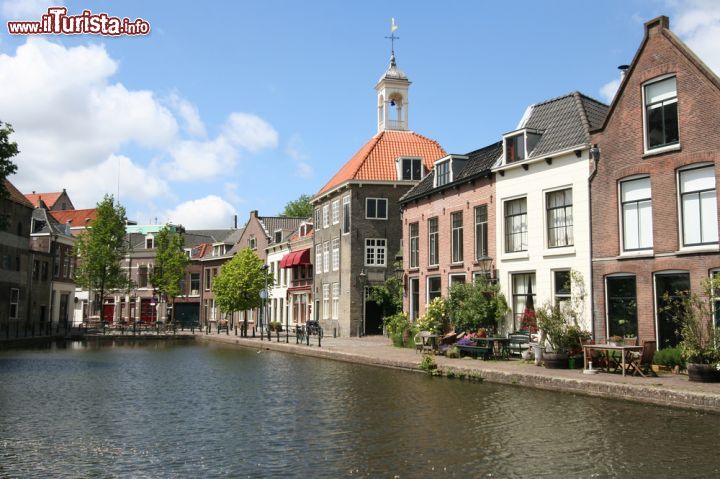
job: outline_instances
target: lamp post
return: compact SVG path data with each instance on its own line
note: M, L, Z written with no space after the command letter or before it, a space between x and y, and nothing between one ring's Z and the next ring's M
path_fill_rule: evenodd
M267 309L268 287L267 272L269 268L268 264L264 264L261 269L263 272L265 280L265 287L260 293L260 297L263 301L262 306L262 313L261 318L259 324L260 334L261 340L264 340L263 336L264 336L263 326L267 321ZM268 325L268 335L270 334Z
M492 268L493 258L488 256L484 256L477 259L480 266L481 271L488 283L493 284L498 280L492 277Z
M360 285L361 294L362 310L362 315L358 324L358 337L362 336L362 330L364 325L365 317L366 302L365 293L365 286L367 279L367 275L363 267L358 276L358 281Z

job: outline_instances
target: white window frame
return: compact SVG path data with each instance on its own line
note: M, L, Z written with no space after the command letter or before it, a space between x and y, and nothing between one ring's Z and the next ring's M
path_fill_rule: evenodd
M564 186L543 191L544 222L545 230L545 243L547 248L555 250L559 248L570 248L574 246L574 223L575 219L574 212L574 194L572 186ZM564 208L565 209L570 208L572 223L569 227L570 233L570 243L563 245L558 245L554 246L550 244L550 219L549 196L555 193L563 192L563 196L565 197L564 192L569 190L571 197L571 204L553 208L553 210ZM565 216L565 222L564 227L567 233L568 226L567 223L567 216Z
M18 319L19 315L20 293L20 288L10 288L9 315L9 319L14 319L14 320ZM13 302L13 296L15 297Z
M529 225L528 202L527 196L520 196L518 197L504 199L502 203L502 224L503 234L502 238L503 242L503 250L506 254L521 253L527 252L529 247L529 231L530 233ZM520 232L520 249L508 250L508 228L507 219L508 217L507 212L508 204L520 200L525 200L525 213L521 213L525 215L525 229L524 233L525 237L524 249L523 246L523 233ZM514 216L519 216L522 214L515 214Z
M315 250L316 260L315 269L316 275L318 275L322 273L322 244L318 244L316 245L315 246Z
M564 302L572 300L572 270L567 268L561 268L557 269L551 270L552 296L553 294L553 304L558 305L560 300ZM560 273L563 272L567 272L569 275L569 280L570 292L566 294L564 293L558 294L558 289L559 285L557 283L556 273Z
M425 290L426 294L426 305L430 304L431 300L430 299L430 289L429 285L431 280L436 278L441 281L440 282L439 288L437 291L440 293L438 297L442 297L442 280L440 275L428 275L426 278L426 286Z
M463 210L450 212L451 242L451 264L462 264L464 260L464 217ZM456 226L454 223L455 218L459 216L460 222L460 226ZM455 240L457 235L457 241Z
M340 201L341 200L337 199L332 202L332 224L334 225L339 223L340 221Z
M427 219L428 243L428 267L435 267L439 265L440 256L439 237L439 217L435 216ZM435 223L435 231L431 232L430 223L433 219ZM436 256L434 264L432 261L433 256Z
M323 272L326 273L330 271L330 242L326 240L323 244Z
M619 235L621 251L625 254L646 254L654 249L653 224L653 212L652 189L652 178L648 175L635 175L620 179L617 186L619 219ZM650 194L649 198L650 204L650 229L649 234L650 246L634 248L627 248L625 243L625 224L624 207L625 203L632 203L623 201L623 184L635 181L641 180L646 178L650 185ZM647 201L647 199L632 201L637 204L641 201ZM636 242L640 243L640 238L638 237ZM640 225L639 216L638 214L638 225Z
M351 225L351 199L350 195L343 196L343 227L342 234L344 235L350 233ZM347 204L347 208L345 207Z
M330 283L326 283L322 285L323 296L322 301L323 299L323 306L322 319L326 320L330 319Z
M322 223L321 222L321 209L320 207L316 207L315 210L315 220L314 224L318 226L318 229Z
M396 164L397 166L397 175L398 181L419 181L425 176L423 160L421 157L399 157ZM406 161L415 162L416 161L420 163L420 178L413 178L412 171L413 171L412 162L410 172L411 179L403 179L403 162Z
M331 205L327 204L322 207L323 227L323 229L328 228L330 225L330 206Z
M387 198L366 198L365 205L365 218L371 220L388 220L388 202ZM376 216L372 217L368 215L368 206L371 200L375 202L375 210ZM378 216L378 206L379 202L385 202L385 217Z
M332 257L332 271L338 271L340 262L340 238L334 238L331 243Z
M435 173L433 180L433 187L435 188L449 184L454 181L453 177L452 158L448 156L448 158L436 161L434 165ZM447 173L447 181L441 183L437 180L439 180L439 167L444 167L444 165L447 165L448 172Z
M453 286L453 278L462 278L464 283L467 283L467 277L466 273L449 273L448 276L448 283L447 287L449 292L451 287Z
M387 238L366 238L365 243L365 252L364 265L367 266L384 267L387 263ZM368 261L370 257L368 253L372 253L372 261ZM382 262L379 261L379 257L382 257ZM382 242L382 245L377 243Z
M714 164L710 163L700 163L678 169L677 178L678 206L678 220L680 243L684 249L702 249L714 245L718 245L717 201L717 185L715 181L715 171ZM715 208L715 213L710 215L711 221L715 228L715 237L714 241L703 241L703 227L702 202L699 198L700 224L701 243L686 243L685 234L685 212L683 202L683 197L687 195L707 193L705 192L714 191L714 198L711 203ZM695 190L688 192L683 192L683 184L682 179L683 173L701 169L707 169L712 172L711 176L714 184L714 189L709 189Z
M680 149L680 138L681 134L680 129L680 118L679 103L677 87L677 76L674 72L656 77L643 83L641 88L642 104L643 132L642 131L643 139L644 153L659 153L665 151L670 151ZM678 141L675 143L668 144L652 148L649 148L648 143L647 107L646 102L646 90L648 86L665 80L672 77L676 77L675 94L675 100L678 104Z
M633 273L613 273L606 275L603 279L603 291L605 310L605 330L606 338L610 336L609 321L609 314L610 310L609 306L608 285L608 279L624 278L631 277L635 279L635 291L636 313L636 319L638 323L638 329L639 327L639 317L637 317L637 300L638 296L637 287L637 275ZM654 276L653 279L653 306L655 303L655 297ZM655 323L657 322L655 317L654 319Z
M273 232L273 239L275 243L281 243L282 241L282 229L278 229ZM279 240L278 237L278 232L279 234Z
M414 222L409 224L408 229L409 241L408 239L409 249L409 269L415 269L419 267L419 240L420 236L419 231L419 222ZM413 236L413 227L415 227L415 233Z
M331 318L335 320L339 319L339 308L340 288L340 284L337 282L332 283L332 307L331 312L332 310Z
M475 261L489 257L489 209L487 204L476 205L473 209L474 235L474 243ZM478 222L478 210L484 207L485 209L485 222ZM479 240L480 238L485 251L478 251ZM484 224L484 228L480 228L482 231L481 235L478 235L478 228Z

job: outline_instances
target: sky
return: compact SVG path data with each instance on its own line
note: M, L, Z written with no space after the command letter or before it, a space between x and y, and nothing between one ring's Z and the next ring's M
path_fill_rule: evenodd
M24 193L67 190L76 208L92 208L106 194L118 196L130 219L145 224L172 222L191 229L232 227L234 214L243 225L252 209L269 216L281 213L286 203L303 194L315 194L356 151L376 133L376 82L388 66L391 17L397 24L395 51L398 65L412 81L409 96L409 128L438 141L449 153L465 153L501 139L501 135L515 128L527 106L577 90L608 103L619 83L618 65L630 63L643 37L643 22L662 14L669 16L671 28L716 72L720 70L720 0L641 0L481 1L277 1L89 1L5 0L0 2L0 121L12 124L21 153L15 159L19 171L9 179ZM7 32L7 20L39 20L49 6L65 5L71 15L85 10L149 22L152 31L146 36L103 36L93 35L13 36Z

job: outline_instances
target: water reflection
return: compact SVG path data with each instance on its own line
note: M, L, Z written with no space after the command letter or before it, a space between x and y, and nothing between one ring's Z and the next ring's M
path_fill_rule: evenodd
M254 350L151 341L144 344L67 344L41 350L0 352L0 476L25 477L402 477L546 477L559 474L570 477L716 477L720 471L713 452L718 443L719 416L506 386L437 379L421 375Z

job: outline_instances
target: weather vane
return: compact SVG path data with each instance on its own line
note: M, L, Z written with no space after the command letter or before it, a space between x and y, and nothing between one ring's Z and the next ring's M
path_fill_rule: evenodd
M394 42L395 40L401 38L397 36L394 33L397 29L398 28L395 22L395 18L393 17L392 16L391 27L391 35L384 38L392 40L391 41L391 52L394 56Z

